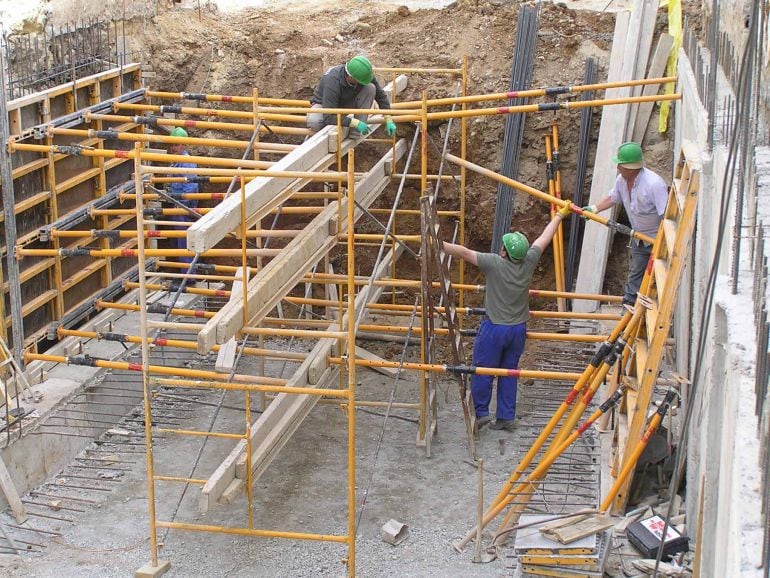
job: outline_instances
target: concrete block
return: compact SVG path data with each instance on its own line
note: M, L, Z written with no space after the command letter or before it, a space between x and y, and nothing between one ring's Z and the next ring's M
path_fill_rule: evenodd
M381 538L386 542L393 545L397 545L404 541L409 536L409 527L406 525L394 519L390 519L381 529Z
M158 560L158 565L153 565L150 561L135 572L135 578L154 578L163 575L170 569L171 565L170 560Z

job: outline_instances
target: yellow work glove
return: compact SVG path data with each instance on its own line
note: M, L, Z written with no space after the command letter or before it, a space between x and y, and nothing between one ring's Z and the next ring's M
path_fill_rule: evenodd
M557 214L561 216L563 220L564 219L570 216L572 212L572 208L573 204L570 202L568 202L560 208L557 212Z

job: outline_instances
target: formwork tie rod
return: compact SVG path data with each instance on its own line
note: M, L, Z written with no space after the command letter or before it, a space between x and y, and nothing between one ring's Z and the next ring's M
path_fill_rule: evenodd
M290 122L306 122L305 115L309 113L348 115L353 114L380 115L414 115L420 112L419 108L409 109L399 108L395 109L365 108L313 108L309 102L307 106L295 107L288 107L260 106L258 112L260 118L267 120ZM163 106L129 103L114 103L113 108L116 112L122 109L131 109L157 112L161 114L170 113L192 115L229 117L250 120L254 118L254 112L173 106Z
M252 104L256 101L253 96L224 95L184 92L174 92L145 90L145 96L148 98L157 98L179 100L185 100L232 103ZM296 106L310 106L309 100L285 99L281 98L259 97L257 101L261 104Z
M142 372L144 368L143 364L137 363L111 361L87 355L67 356L60 356L27 352L25 356L25 362L41 361L91 367ZM226 380L231 377L235 381L250 383L254 383L254 376L249 375L221 373L213 371L207 371L176 367L170 367L154 365L149 365L147 370L151 373L181 377L186 377L210 380ZM277 385L285 385L288 380L268 377L258 377L262 384Z
M60 128L48 127L47 136L73 136L87 138L94 138L106 140L119 140L139 142L158 142L162 143L231 148L238 148L247 149L248 141L194 137L176 137L157 134L127 132L110 129L105 130ZM252 148L266 152L272 152L277 153L290 152L300 145L277 143L260 142L252 144Z
M413 362L393 362L382 360L370 360L356 358L355 362L357 366L369 367L392 368L402 367L402 369L430 371L436 373L474 374L501 377L531 378L557 380L576 380L582 375L578 373L516 369L508 369L461 365L432 364ZM336 357L329 357L329 363L337 365L347 364L347 359Z
M56 333L60 339L66 337L76 337L86 339L99 339L129 343L141 344L141 336L103 332L97 332L59 328ZM251 347L243 347L243 354L248 355L266 357L279 360L304 361L307 355L303 353ZM162 338L148 338L147 342L155 346L197 350L197 342L185 340ZM214 344L211 349L214 352L218 352L222 346Z
M427 106L445 106L456 104L500 100L508 100L518 98L553 97L561 95L596 91L617 88L676 82L676 76L647 79L642 79L572 86L563 85L543 88L464 96L433 99L427 100ZM422 101L404 101L392 104L393 109L421 106Z
M601 99L581 101L554 102L490 108L484 108L428 113L427 120L442 120L452 118L457 118L527 113L548 112L613 105L653 102L677 100L681 99L681 93L607 99ZM421 115L404 115L392 118L396 122L421 122Z
M138 249L98 249L80 248L70 249L66 248L56 249L29 249L17 246L16 255L18 259L25 257L82 257L82 256L99 258L114 257L119 257L137 258L139 252ZM197 253L183 249L144 249L144 255L152 257L192 257ZM241 257L243 253L241 249L211 249L199 255L203 257ZM276 257L282 249L246 249L246 256Z
M129 123L150 127L163 126L190 128L205 130L211 129L253 133L256 125L249 123L185 120L169 119L153 116L134 116L99 114L88 114L84 116L87 123L97 120L112 122ZM296 135L309 135L309 130L305 128L277 126L273 126L268 129L265 125L260 125L259 130L260 134L266 134L270 133Z
M428 106L449 105L456 103L471 102L491 100L507 100L513 98L524 98L544 96L554 96L564 94L602 90L625 87L676 82L676 76L659 78L634 80L572 86L558 86L535 89L440 99L431 99L427 101ZM208 94L202 93L155 91L146 89L145 96L151 98L249 104L254 104L256 99L252 96ZM311 103L307 100L260 97L257 100L260 105L309 107ZM418 69L396 68L375 68L375 71L386 72L406 72L413 73L424 72L454 74L460 74L463 69ZM422 101L404 101L391 104L394 109L399 109L421 106Z

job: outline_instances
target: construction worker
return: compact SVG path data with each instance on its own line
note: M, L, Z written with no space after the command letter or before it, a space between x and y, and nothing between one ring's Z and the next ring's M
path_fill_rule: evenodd
M617 166L618 176L612 189L608 195L596 203L582 208L584 212L598 213L620 202L625 207L632 229L654 238L656 237L659 225L665 213L668 197L668 185L658 174L644 166L643 153L640 145L634 141L621 144L612 160ZM651 253L652 245L633 238L629 244L630 252L628 277L624 290L623 305L633 306Z
M186 199L181 197L182 194L199 193L199 188L198 183L192 182L174 182L170 184L169 191L172 196L179 202L187 207L192 209L197 208L199 202L195 199ZM173 143L168 146L168 154L190 156L184 143ZM188 138L188 133L183 127L174 127L170 133L170 137L179 137ZM196 168L197 164L190 162L175 162L169 166L176 167ZM191 222L192 220L189 215L174 215L171 220L183 222ZM185 237L179 237L176 243L178 248L183 249L187 247ZM188 263L193 260L189 257L180 257L178 261ZM179 227L177 228L186 231L187 227ZM177 176L187 176L192 177L195 175L174 175Z
M375 100L381 109L390 109L390 101L374 75L371 62L365 56L355 56L345 64L329 68L323 75L310 100L313 108L346 108L371 109ZM307 117L307 126L313 134L328 125L337 125L337 114L309 113ZM371 131L367 123L368 114L342 116L341 121L342 126L351 128L361 135L366 135ZM387 136L393 136L396 131L396 125L390 117L385 116Z
M486 287L484 302L486 314L482 321L474 344L473 366L516 369L525 346L526 326L529 316L529 288L535 268L544 250L548 247L562 219L570 215L570 202L560 208L538 238L530 245L525 235L520 232L508 233L502 236L502 247L499 254L477 252L460 245L443 242L445 252L480 268L485 273ZM498 377L496 419L490 429L511 431L514 427L517 389L517 377ZM493 376L473 374L471 378L471 391L478 429L490 423L489 406L492 394Z

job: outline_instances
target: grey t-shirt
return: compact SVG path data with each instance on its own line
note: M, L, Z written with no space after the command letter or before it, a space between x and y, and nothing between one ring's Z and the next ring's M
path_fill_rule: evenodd
M529 318L529 289L534 270L543 252L537 247L531 246L523 260L515 262L503 257L498 254L477 252L477 262L480 269L485 273L486 281L485 304L487 317L495 324L515 325L526 322Z

